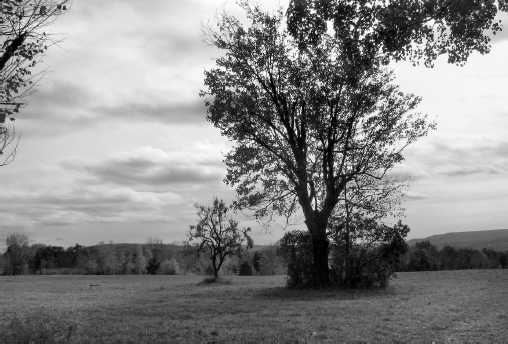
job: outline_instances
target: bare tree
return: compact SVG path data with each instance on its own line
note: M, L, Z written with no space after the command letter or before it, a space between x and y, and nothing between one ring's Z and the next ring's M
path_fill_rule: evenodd
M1 29L0 34L0 84L0 167L8 164L14 160L20 136L16 134L13 122L15 113L19 113L19 109L27 105L26 99L35 92L37 84L45 74L46 70L36 71L35 68L47 54L48 48L63 41L58 35L47 31L47 27L52 24L61 15L68 11L72 0L2 0L0 4L1 15L0 20ZM7 118L12 123L6 124Z
M248 233L252 229L248 228L238 229L238 222L233 219L228 213L230 208L221 200L214 198L213 206L194 205L198 210L197 214L199 218L198 224L190 226L188 234L188 242L184 243L185 251L199 255L202 251L209 256L211 260L215 279L219 277L218 273L226 257L231 256L241 256L242 252L242 245L245 241L248 249L253 247L253 241ZM190 242L194 240L199 240L197 245L191 246Z

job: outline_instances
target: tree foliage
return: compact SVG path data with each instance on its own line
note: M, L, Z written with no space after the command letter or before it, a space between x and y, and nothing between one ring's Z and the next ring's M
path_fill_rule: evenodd
M246 260L242 262L239 267L239 275L242 276L251 276L254 274L254 270L252 264L247 260Z
M400 221L393 225L381 224L376 218L362 216L361 213L355 213L351 216L335 218L329 232L332 244L331 255L331 268L332 282L336 285L347 288L366 287L384 287L388 285L390 279L395 276L395 273L399 267L401 256L407 252L407 245L404 239L409 231L409 227Z
M187 252L199 254L203 252L210 257L213 269L214 276L217 280L220 269L227 256L236 256L241 257L242 253L242 246L245 242L247 248L253 248L253 241L249 234L250 228L238 229L238 222L234 220L230 214L230 209L224 202L215 197L211 206L195 205L198 210L197 213L199 220L197 225L191 225L187 236L188 240L185 244ZM197 241L196 245L190 245L193 240Z
M274 216L283 216L288 220L301 209L312 240L314 269L317 284L328 284L328 242L326 232L331 217L334 213L348 184L369 185L374 194L380 192L386 172L403 160L402 152L404 148L426 134L434 126L414 110L420 101L418 97L402 93L392 82L394 76L390 71L375 65L353 74L351 62L341 41L324 32L317 43L301 49L298 40L293 39L284 24L284 12L280 7L275 14L266 13L257 6L250 6L248 1L239 1L250 21L250 26L245 27L234 17L224 12L217 17L217 29L210 26L204 27L204 38L207 43L224 51L224 56L215 59L217 67L205 72L205 84L209 90L200 92L206 99L207 119L236 145L224 158L228 171L225 182L236 187L238 197L237 208L252 210L255 218L269 225Z
M59 16L67 12L71 4L71 0L3 0L0 4L2 19L2 43L0 55L0 156L0 167L13 161L17 149L16 132L13 124L14 114L19 112L20 108L26 106L26 99L35 92L37 83L44 75L46 71L35 71L37 66L47 54L48 48L53 45L57 45L62 39L47 31L47 27L53 23ZM5 123L8 118L10 123Z
M6 274L10 275L14 275L27 274L29 267L29 262L31 255L31 249L29 245L29 238L27 234L21 233L12 233L7 236L6 241L7 250L5 254L7 259L6 270Z
M289 288L311 288L319 285L319 281L315 281L318 276L314 273L314 260L313 253L312 238L309 232L305 231L293 230L295 231L286 232L280 241L280 253L284 259L287 276L287 284Z
M423 60L426 66L431 66L439 55L448 55L448 62L461 65L465 63L472 52L476 51L482 54L489 53L490 49L488 32L495 34L502 30L500 21L496 21L495 17L498 12L508 12L508 2L504 0L405 0L401 1L381 0L290 0L287 16L288 27L291 34L299 42L301 49L311 45L316 45L327 35L328 23L333 29L335 38L339 41L350 61L359 70L380 62L387 64L391 59L396 61L407 59L416 64Z

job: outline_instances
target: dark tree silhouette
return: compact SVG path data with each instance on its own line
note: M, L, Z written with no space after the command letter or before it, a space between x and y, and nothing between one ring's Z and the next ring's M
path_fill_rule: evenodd
M351 62L341 41L324 33L318 44L301 49L284 28L284 12L281 8L274 14L265 13L257 6L251 7L247 1L240 1L251 23L246 28L233 16L223 12L217 19L218 30L211 25L204 27L204 38L207 43L225 51L225 56L216 59L217 68L205 71L205 84L209 89L200 94L206 97L207 119L220 129L222 134L237 144L225 157L228 172L225 182L235 187L239 198L236 205L239 209L251 209L255 218L269 225L275 215L285 216L288 221L300 208L312 240L313 260L316 284L329 285L327 226L348 184L363 183L361 179L382 181L387 171L403 160L402 150L427 133L433 125L413 111L421 99L412 95L403 94L391 83L393 76L389 70L373 66L358 74L351 74Z
M194 205L198 210L197 214L199 218L198 225L191 225L187 236L189 241L184 244L187 252L199 254L204 253L210 257L212 264L215 280L219 277L218 273L227 256L236 256L241 257L242 253L242 245L246 242L246 249L253 248L253 241L249 235L251 228L238 229L238 222L234 220L230 214L230 208L221 200L214 198L212 206ZM199 242L195 245L191 246L190 242L195 240Z

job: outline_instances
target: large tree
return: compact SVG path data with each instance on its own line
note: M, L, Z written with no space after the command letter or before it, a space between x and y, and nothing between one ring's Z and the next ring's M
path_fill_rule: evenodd
M62 41L61 37L47 31L47 27L53 23L58 17L68 11L72 0L2 0L0 4L1 22L0 81L1 86L0 91L0 167L13 161L16 154L16 134L13 124L14 119L13 115L19 112L20 108L27 104L27 98L36 91L37 82L44 76L45 70L35 71L36 67L46 55L49 47ZM8 118L10 123L5 123Z
M217 68L205 71L205 84L209 89L200 94L206 97L207 119L236 145L225 157L228 172L225 182L236 187L239 208L251 209L257 219L271 219L274 214L289 217L300 209L312 238L314 271L318 285L329 284L327 227L347 185L361 179L381 181L387 172L403 159L402 152L405 147L426 134L431 126L424 117L413 111L420 100L417 96L403 94L392 82L393 74L376 63L352 74L352 62L340 40L324 32L317 43L301 47L301 41L293 39L285 26L283 8L274 13L266 13L258 6L251 6L248 1L241 1L251 25L245 28L238 19L224 12L217 17L217 28L210 25L204 28L205 41L224 51L225 55L215 60Z

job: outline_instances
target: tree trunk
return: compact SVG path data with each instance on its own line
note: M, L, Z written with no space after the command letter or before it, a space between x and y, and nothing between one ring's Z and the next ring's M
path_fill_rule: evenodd
M324 232L323 235L312 235L313 254L314 266L314 282L317 287L322 287L330 285L328 259L328 254L329 244L326 236L326 232Z
M216 258L214 255L212 258L212 264L214 272L214 277L216 281L219 277L218 272L219 272L219 268L217 268L216 262Z
M329 244L326 233L326 224L321 221L314 215L314 219L310 220L308 217L305 222L306 224L312 239L313 256L314 274L313 279L315 287L322 287L327 286L330 284L328 260Z

